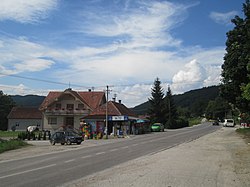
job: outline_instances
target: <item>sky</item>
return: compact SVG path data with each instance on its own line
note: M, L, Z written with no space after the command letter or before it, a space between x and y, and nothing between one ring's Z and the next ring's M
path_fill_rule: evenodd
M159 77L165 94L169 85L173 94L178 94L195 89L219 84L221 79L221 68L225 52L226 33L234 27L230 20L236 15L243 17L242 10L243 0L131 0L16 0L1 0L0 5L0 88L5 94L16 95L26 95L30 94L47 95L49 91L63 91L69 87L77 91L86 91L90 89L97 91L105 91L107 84L110 88L109 99L115 97L127 106L132 107L147 101L151 94L151 89L156 78Z

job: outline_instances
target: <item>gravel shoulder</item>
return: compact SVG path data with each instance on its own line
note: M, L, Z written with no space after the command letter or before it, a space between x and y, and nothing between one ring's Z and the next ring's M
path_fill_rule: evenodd
M69 183L63 186L79 187L81 186L88 187L113 187L117 186L121 187L126 186L140 187L142 186L147 187L151 186L164 187L185 186L189 187L198 186L221 186L225 187L232 186L250 186L250 146L235 132L235 128L223 128L213 133L209 134L191 142L185 143L173 148L151 155L147 155L145 156L114 167Z

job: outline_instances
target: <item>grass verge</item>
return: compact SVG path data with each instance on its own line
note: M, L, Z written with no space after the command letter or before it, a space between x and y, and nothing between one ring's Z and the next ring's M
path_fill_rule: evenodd
M0 131L0 137L6 137L17 138L17 137L20 132L21 131Z
M250 142L250 128L240 128L236 130L236 132L244 136L242 137L245 139L246 139L247 142Z
M12 139L8 140L4 140L0 139L0 153L2 153L6 151L17 149L21 148L22 147L29 146L27 145L30 145L25 142L20 140Z
M191 118L187 121L189 121L189 125L190 127L196 125L200 124L201 122L201 118Z

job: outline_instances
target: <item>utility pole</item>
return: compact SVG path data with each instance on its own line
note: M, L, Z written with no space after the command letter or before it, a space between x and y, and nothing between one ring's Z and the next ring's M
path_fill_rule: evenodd
M106 139L108 139L108 97L109 91L112 91L108 89L110 88L109 87L107 84L106 89L107 98L106 103Z

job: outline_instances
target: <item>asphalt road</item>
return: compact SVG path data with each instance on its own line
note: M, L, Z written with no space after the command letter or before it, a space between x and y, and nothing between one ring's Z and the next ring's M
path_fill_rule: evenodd
M81 148L80 146L74 150L68 151L63 151L49 154L14 160L0 161L0 186L23 186L27 187L32 186L63 186L64 183L68 183L70 182L94 173L114 166L145 155L152 154L165 150L185 142L191 141L216 130L221 127L213 126L209 123L204 123L204 124L196 126L192 128L187 128L176 130L170 130L163 132L140 135L127 139L127 140L98 146Z

